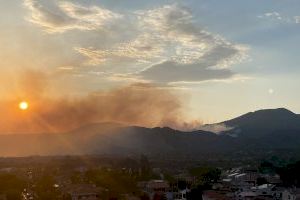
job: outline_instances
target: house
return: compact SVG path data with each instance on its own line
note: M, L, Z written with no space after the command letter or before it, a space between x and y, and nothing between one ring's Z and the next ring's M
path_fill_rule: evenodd
M228 194L221 191L209 190L205 191L204 191L202 195L202 199L205 200L228 200L233 199L229 197Z
M142 189L150 198L150 199L154 199L154 197L158 196L162 196L166 198L167 199L173 199L173 193L169 190L171 190L169 183L163 180L150 180L152 181L144 182L140 182L138 183L138 187Z
M255 192L249 191L246 191L238 193L237 197L236 195L236 200L247 200L256 199L257 195L258 196Z
M296 193L292 191L288 190L284 190L282 193L282 200L296 200L297 198Z
M279 175L277 174L273 175L263 175L262 177L266 179L267 182L271 184L275 184L277 185L282 183L282 182Z
M189 189L186 189L182 190L177 191L179 192L174 192L173 195L174 200L187 200L187 196L190 191Z
M300 189L298 188L276 188L276 192L274 196L276 200L300 200Z
M101 200L101 196L102 196L105 190L104 189L91 184L79 184L77 185L72 185L67 188L67 194L69 194L70 195L72 200Z
M151 193L152 192L163 193L168 192L170 187L168 182L161 180L151 180L153 181L149 181L146 185L146 191Z

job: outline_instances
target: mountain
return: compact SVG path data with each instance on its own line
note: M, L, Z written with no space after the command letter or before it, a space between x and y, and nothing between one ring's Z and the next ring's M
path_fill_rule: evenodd
M277 131L283 131L300 130L300 116L284 108L279 108L277 109L273 109L259 110L254 112L250 112L246 114L236 118L226 121L222 122L226 127L230 127L228 131L223 132L229 134L234 134L246 137L260 137L271 133Z
M67 133L55 134L38 134L0 135L0 156L16 156L39 155L64 155L87 154L101 154L136 155L142 154L173 157L178 157L193 156L200 157L212 153L218 153L220 150L227 151L231 150L230 146L235 146L230 144L233 140L228 136L218 136L214 133L202 131L187 132L183 132L166 127L162 128L148 128L133 126L128 127L110 124L90 124Z
M0 156L53 155L98 154L136 155L147 154L147 155L180 159L180 158L205 159L213 159L231 157L235 157L241 159L241 155L260 154L265 154L268 152L283 151L290 152L300 152L300 116L286 109L276 109L262 110L251 112L236 118L217 124L227 127L221 134L217 134L207 131L200 130L189 132L184 132L165 127L163 128L148 128L133 126L125 126L120 124L110 123L97 123L84 126L66 133L46 134L30 134L8 135L0 135Z

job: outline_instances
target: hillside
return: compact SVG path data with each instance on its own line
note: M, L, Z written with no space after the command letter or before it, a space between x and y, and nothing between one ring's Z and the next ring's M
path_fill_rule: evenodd
M297 153L300 149L300 116L283 108L271 110L262 110L245 114L245 115L223 122L226 126L234 128L220 134L204 131L183 132L169 128L148 128L132 126L126 126L118 124L110 123L89 124L72 131L66 133L54 134L30 134L8 135L0 135L0 156L52 155L96 154L108 154L131 155L145 154L154 156L173 157L181 158L188 157L196 159L206 157L210 155L234 155L238 152L243 154L281 150L290 150ZM235 134L236 138L231 136Z

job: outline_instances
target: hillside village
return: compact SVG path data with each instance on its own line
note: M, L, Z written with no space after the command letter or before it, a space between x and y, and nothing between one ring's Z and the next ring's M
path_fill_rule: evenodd
M236 167L231 167L227 169L210 166L202 166L197 164L188 167L183 164L173 168L166 168L162 166L157 166L145 156L138 158L104 157L90 156L83 156L79 157L39 157L17 158L2 158L0 164L0 200L15 200L19 199L26 200L78 200L82 199L95 200L174 200L228 200L246 200L250 199L265 200L295 200L300 198L299 182L300 178L297 173L300 168L300 164L298 162L281 167L277 167L270 162L264 161L256 167L248 165Z

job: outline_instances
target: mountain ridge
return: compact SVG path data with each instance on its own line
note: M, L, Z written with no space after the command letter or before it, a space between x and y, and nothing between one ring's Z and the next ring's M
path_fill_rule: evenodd
M232 129L222 132L222 134L216 134L209 131L199 130L187 132L173 129L166 127L160 127L148 128L136 126L127 126L115 123L100 123L88 124L79 128L65 133L57 134L40 134L0 135L0 156L18 156L41 155L71 155L94 154L114 154L129 155L136 154L159 155L169 157L176 157L180 158L190 157L195 159L200 157L205 158L209 155L235 155L236 152L242 152L246 153L253 152L262 152L273 151L279 149L289 149L294 152L300 152L300 116L286 109L281 108L279 109L269 109L246 113L247 114L222 122L227 126L234 126ZM234 135L238 137L231 137Z
M249 137L256 137L261 135L268 134L273 131L286 130L300 130L300 117L296 114L289 110L284 108L278 108L276 109L265 109L259 110L252 112L247 113L238 117L222 122L225 126L232 127L232 129L223 133L234 133L243 132L244 137L246 135Z

